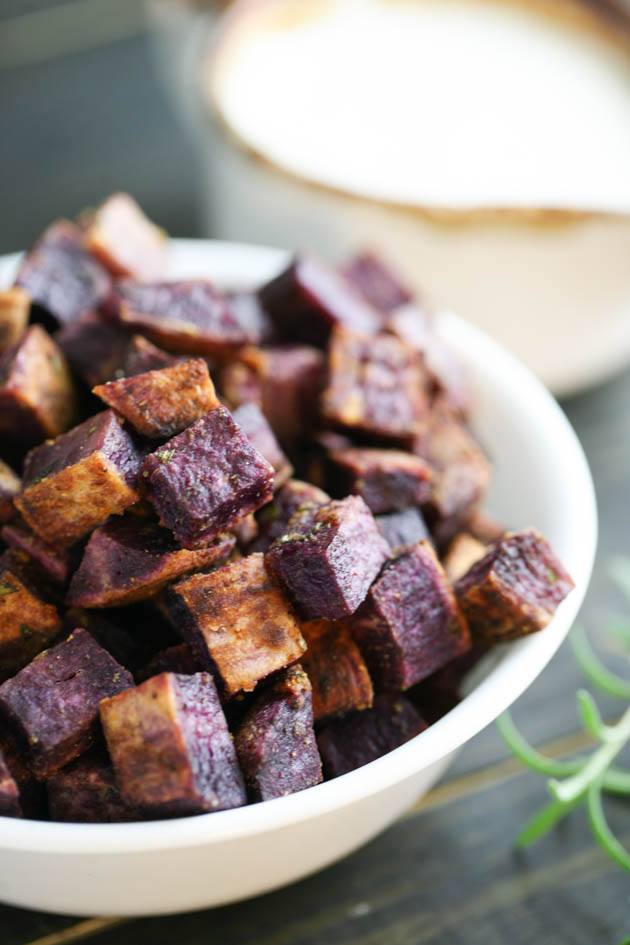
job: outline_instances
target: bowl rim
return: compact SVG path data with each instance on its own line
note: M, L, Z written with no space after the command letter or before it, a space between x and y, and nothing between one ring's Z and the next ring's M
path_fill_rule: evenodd
M562 410L544 386L518 359L481 330L450 312L438 315L438 333L464 350L483 350L491 371L496 372L527 401L528 407L555 436L557 467L572 474L565 476L567 505L579 512L580 541L575 543L571 571L576 585L544 631L498 649L496 664L485 679L449 713L409 742L373 762L343 776L289 796L236 809L189 817L124 824L66 824L0 817L0 849L4 851L27 851L48 854L88 855L136 853L213 844L246 836L266 833L321 816L387 790L452 753L497 718L529 686L547 664L568 633L589 585L597 543L597 514L595 492L588 464L578 438ZM208 240L172 240L172 262L212 274L219 284L242 287L273 275L288 257L287 251L247 244ZM0 281L16 265L19 255L0 257Z

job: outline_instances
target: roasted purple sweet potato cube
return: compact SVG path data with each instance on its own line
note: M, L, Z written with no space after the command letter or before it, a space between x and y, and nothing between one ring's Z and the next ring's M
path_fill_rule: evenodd
M326 505L330 500L330 496L316 486L296 479L292 479L280 488L274 497L273 501L266 505L256 513L259 530L258 536L251 547L251 551L266 551L274 540L286 532L292 515L301 507L305 505Z
M275 336L275 330L272 320L262 306L257 294L253 292L237 291L225 293L225 298L237 322L253 344L259 345L273 341Z
M389 548L379 532L371 513L360 496L350 496L321 506L306 506L298 510L291 518L287 532L275 541L266 554L267 566L288 593L304 619L339 619L353 614L364 600L369 588L389 554Z
M475 510L466 521L466 531L484 545L490 545L500 540L508 530L504 525L498 522L492 517L485 512Z
M124 279L116 285L103 307L106 314L127 328L145 335L156 344L171 352L222 357L229 356L240 347L252 341L237 321L226 301L208 280L190 280L174 282L137 282Z
M453 584L466 574L472 566L484 556L488 547L466 532L459 532L449 545L446 553L443 558L443 565L449 581Z
M176 578L219 564L228 558L236 543L233 535L223 535L199 550L186 550L177 545L170 532L149 521L127 517L112 520L94 531L88 540L80 566L72 578L66 601L71 606L101 608L127 605L151 597Z
M237 521L266 503L273 495L273 469L251 444L225 407L219 406L148 456L142 464L142 483L164 526L171 529L182 546L189 548L199 547L230 528Z
M19 818L42 818L45 810L44 801L44 793L42 787L35 779L24 763L20 747L7 731L0 731L0 816Z
M445 545L459 531L484 497L490 481L490 464L482 449L461 419L447 406L442 402L435 405L431 412L427 436L419 440L417 452L424 457L434 470L433 487L431 499L426 508L429 524L439 545Z
M158 652L135 676L140 682L165 672L187 675L193 675L203 670L201 663L189 645L182 643L167 648Z
M470 413L474 400L474 395L469 372L459 356L452 349L435 331L428 331L423 350L424 362L432 380L434 396L443 399L453 411L465 417Z
M407 694L424 719L432 725L458 705L465 694L463 688L467 676L490 648L487 644L477 644L461 656L453 660L414 687Z
M379 758L402 745L426 729L427 725L410 701L400 694L381 694L375 698L373 708L330 722L318 736L318 745L326 778L331 779L352 771Z
M350 493L361 496L374 514L383 514L425 504L431 496L432 471L426 461L412 454L394 450L350 447L332 452L329 456L331 467L331 480L334 484L336 494L346 495Z
M46 543L37 535L20 519L16 518L13 522L2 527L0 536L8 547L24 553L42 574L46 580L59 585L65 585L69 581L75 562L75 556L67 549Z
M298 660L307 648L291 605L266 571L263 554L252 554L208 574L198 574L177 583L168 593L174 619L205 668L212 670L226 696L252 691L260 680Z
M139 452L113 411L108 410L90 418L69 432L32 450L26 458L22 491L14 502L32 529L45 541L66 547L73 544L112 515L121 514L138 500L136 485L140 461Z
M382 335L377 339L344 331L337 331L333 334L329 351L329 371L328 384L322 396L322 412L325 419L334 426L387 440L397 442L416 435L426 421L429 408L428 393L428 379L419 354L392 336Z
M345 623L339 621L333 622L318 620L303 623L302 630L308 648L300 663L309 677L312 687L313 709L315 721L320 722L351 711L369 708L373 701L373 688L365 662Z
M187 359L168 367L113 381L94 387L93 393L130 423L139 434L150 439L165 439L176 435L219 404L206 362L201 359Z
M163 277L167 267L167 235L147 218L135 200L126 193L115 193L106 199L91 216L84 237L85 246L106 268L115 278L128 277L149 281Z
M61 630L61 621L55 607L51 604L44 601L25 581L25 576L20 568L12 567L4 554L0 563L0 680L4 680L22 668L38 653L51 643Z
M388 563L370 589L364 605L351 621L351 631L365 659L376 689L391 691L409 688L470 648L470 634L451 587L431 545L423 540L413 549Z
M116 774L117 783L125 802L151 816L184 816L238 807L246 803L246 794L233 743L212 677L205 672L190 676L164 673L146 681L136 688L104 701L101 705L101 718L109 752Z
M257 404L253 403L247 403L236 409L233 413L233 417L257 451L270 463L274 470L274 488L278 490L291 476L294 470L279 444L266 418Z
M398 275L380 258L372 252L366 251L351 259L342 269L342 275L348 280L364 299L380 312L388 314L402 306L413 301L413 294L404 284Z
M259 533L258 524L254 513L250 513L232 526L231 532L235 537L239 549L248 549L257 538Z
M339 326L368 335L376 334L381 327L381 315L353 287L349 282L317 258L310 256L301 256L294 259L290 266L261 289L259 295L264 309L269 313L282 337L292 341L301 341L324 348L332 329Z
M454 586L459 604L469 623L473 639L480 642L504 641L527 635L542 629L550 622L557 608L574 586L573 581L544 537L534 529L508 533L487 552Z
M311 687L308 677L298 664L283 672L275 682L259 696L247 713L236 734L235 743L237 754L251 800L257 802L289 795L312 786L322 781L322 769L315 736Z
M0 460L0 524L7 522L13 517L14 513L13 498L19 493L21 486L21 480L16 474L7 464Z
M0 290L0 353L16 344L24 333L28 323L30 307L30 295L18 286L5 290Z
M129 344L120 363L112 376L106 379L119 379L123 377L130 377L150 371L157 370L171 366L177 363L179 356L168 353L141 335L135 334L130 337Z
M79 227L66 220L58 220L47 228L32 248L28 251L20 264L15 283L28 293L38 315L48 323L63 325L72 322L88 311L95 309L106 296L111 286L110 276L105 269L83 246L83 233Z
M45 779L92 747L98 730L98 714L100 701L133 685L133 677L86 631L79 628L60 644L41 653L15 676L0 685L0 712L27 748L29 765L38 778Z
M46 437L56 436L68 429L77 417L77 399L75 387L67 362L61 350L41 326L33 324L16 344L0 357L0 435L5 435L27 445L33 445Z
M137 630L132 618L130 629L126 629L117 622L113 622L111 613L106 616L97 611L90 611L80 608L69 608L66 612L64 618L64 631L71 632L74 627L80 627L86 630L92 635L99 645L109 652L117 662L133 672L140 665L146 662ZM120 620L120 615L116 614L113 618Z
M314 347L295 345L287 345L263 348L246 347L240 352L237 360L222 370L220 381L222 390L229 404L234 407L251 402L258 403L274 432L281 443L290 445L304 437L312 428L317 417L318 399L323 386L325 373L325 361L323 353Z
M92 751L53 774L46 783L49 814L52 821L76 823L114 823L129 822L142 819L123 799L117 786L113 769L107 758L100 751Z
M375 517L376 522L380 532L387 542L393 554L397 555L412 548L420 541L429 537L428 529L420 511L415 508L407 508L405 510Z

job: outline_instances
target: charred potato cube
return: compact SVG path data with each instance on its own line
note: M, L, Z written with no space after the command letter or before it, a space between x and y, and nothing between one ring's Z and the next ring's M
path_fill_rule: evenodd
M381 326L381 315L341 276L314 256L301 256L294 259L288 268L260 289L259 295L263 308L269 313L281 336L290 340L304 342L321 347L325 347L331 331L336 325L366 334L375 334Z
M421 512L415 508L408 508L401 511L388 514L375 516L375 520L381 534L389 545L393 555L397 555L414 547L419 541L429 538L429 532Z
M333 451L328 458L332 467L331 480L335 485L335 491L345 495L349 493L361 496L374 514L382 514L402 510L411 506L420 506L427 502L431 495L432 471L426 461L412 454L394 450L349 447Z
M313 725L313 708L309 678L298 665L283 672L277 680L259 696L246 715L236 735L235 744L238 757L251 801L262 801L284 796L303 790L322 781L322 770Z
M77 409L77 395L68 365L62 351L41 326L33 324L15 346L5 351L0 360L0 434L8 436L27 445L33 445L46 437L54 437L66 431L76 419Z
M176 544L171 533L149 521L141 521L130 518L112 520L94 531L88 540L80 566L73 576L66 600L69 605L90 608L99 608L127 605L151 597L176 578L217 564L227 559L234 548L235 538L229 535L220 536L208 545L197 550L185 550Z
M318 736L318 744L326 778L334 778L356 769L377 759L405 743L426 729L427 725L409 700L398 694L380 694L375 700L372 708L329 723Z
M102 203L91 216L84 238L85 246L106 268L115 278L128 277L149 281L162 277L167 267L167 239L165 233L147 218L135 200L126 193L115 193Z
M86 251L83 245L83 234L80 228L67 220L59 220L49 226L23 258L16 277L16 285L27 292L36 311L48 323L62 325L70 323L85 313L98 307L110 289L111 279L104 267Z
M93 393L130 423L139 434L150 439L165 439L176 435L219 404L206 362L201 359L189 359L164 368L113 381L94 387Z
M108 410L90 418L66 434L31 451L26 458L22 491L14 502L32 529L45 541L66 547L73 544L112 515L121 514L139 498L136 488L140 457L134 443L112 410Z
M363 658L346 625L342 622L313 621L302 624L302 632L307 644L307 650L300 663L311 681L314 718L317 723L356 710L361 710L371 707L373 700L373 690L371 680Z
M38 596L25 581L25 574L17 574L18 568L10 567L7 558L3 555L0 565L0 680L4 680L17 672L42 650L46 648L61 630L61 621L55 607Z
M266 571L263 554L252 554L208 574L198 574L177 583L169 592L172 612L184 635L206 668L211 669L221 683L222 690L227 696L252 691L260 680L298 660L306 647L290 603Z
M252 340L238 323L227 303L210 282L203 280L192 280L173 282L138 282L131 280L121 280L103 305L106 314L128 330L138 331L156 344L171 352L222 357L232 355L234 351Z
M142 819L122 798L117 786L113 769L107 758L97 751L92 751L53 774L46 782L46 789L49 813L52 820L60 822L79 823L118 823Z
M330 501L330 496L322 490L312 484L295 479L291 479L277 491L272 502L266 505L256 513L259 532L257 537L251 548L252 551L266 551L276 538L284 534L287 530L291 516L303 505L324 505Z
M349 261L342 269L342 274L352 285L359 294L376 309L386 315L413 301L413 294L403 283L398 275L381 259L373 253L368 251L360 254Z
M400 442L419 433L426 421L429 408L427 376L420 355L394 337L386 335L380 336L376 344L373 338L344 331L336 331L332 337L329 352L329 369L328 384L322 396L322 413L325 420L339 428L390 441Z
M298 510L291 518L287 532L275 541L266 553L266 561L271 571L286 591L305 619L339 619L353 614L365 598L369 588L387 557L389 550L377 527L373 517L363 500L357 496L349 496L342 500L332 501L320 507L306 506Z
M534 528L520 532L508 533L489 550L455 585L455 591L461 608L468 620L474 640L494 642L514 639L543 629L550 621L559 605L574 587L573 581L558 559L549 543Z
M125 802L153 817L192 815L238 807L246 803L246 794L234 747L212 678L207 672L189 676L163 673L117 696L104 700L101 705L101 717L108 749L116 774L117 783Z
M146 458L142 466L142 482L162 524L173 531L176 538L184 547L193 548L204 544L268 501L273 495L273 469L250 443L225 407L220 406L208 413Z
M470 648L469 630L444 572L430 544L424 540L413 549L388 563L370 589L365 604L351 621L351 631L365 659L376 688L389 691L409 688Z
M14 513L13 498L19 493L21 486L21 480L7 464L0 460L0 524L7 522L13 517Z
M0 292L0 353L17 343L25 331L28 323L30 308L30 297L26 291L16 286Z
M38 778L45 779L91 747L98 731L98 714L100 701L133 685L132 676L84 630L78 629L60 644L41 653L15 676L0 685L0 712L7 720L27 749L29 765Z
M278 489L291 477L293 470L290 462L282 450L267 420L256 403L247 403L236 409L233 413L233 417L245 434L250 442L274 469L274 488Z

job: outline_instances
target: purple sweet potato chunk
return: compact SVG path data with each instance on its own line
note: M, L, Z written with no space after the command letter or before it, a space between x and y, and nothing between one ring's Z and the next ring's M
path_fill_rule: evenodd
M198 280L144 283L126 279L118 282L102 308L107 315L127 328L139 332L170 352L225 357L254 339L241 326L226 301L208 280Z
M351 630L363 654L376 688L390 691L409 688L470 648L469 630L455 599L452 589L430 544L423 540L413 549L388 563L370 589L364 604L351 622Z
M273 469L250 443L225 407L217 407L145 459L142 468L142 481L163 525L172 530L180 544L188 548L198 547L225 531L233 524L269 501L273 493Z
M163 230L149 220L135 200L126 193L113 193L90 216L84 236L85 247L117 278L128 277L144 280L161 278L167 269L167 237Z
M427 502L431 495L432 470L425 460L412 454L394 450L349 447L332 452L329 456L331 467L331 481L335 485L334 493L344 495L349 493L361 496L374 514L382 514L402 510L411 506L420 506Z
M388 546L380 534L373 517L363 500L356 495L318 507L306 506L298 510L291 518L287 532L275 541L266 554L266 561L270 569L285 589L305 619L339 619L353 614L361 604L389 553Z
M325 371L325 359L323 353L316 348L304 345L279 345L265 348L246 347L239 352L238 359L223 369L220 379L221 388L229 405L235 407L251 402L258 403L274 432L281 443L291 445L305 436L314 426L318 413L318 399L324 383Z
M267 551L274 540L286 532L292 515L301 507L305 505L326 505L330 500L330 496L321 489L309 483L295 479L291 479L277 491L272 502L266 505L256 513L259 530L258 536L252 545L250 551Z
M133 685L133 677L103 649L87 631L78 629L60 644L39 654L30 664L0 686L0 712L26 746L30 766L38 778L45 779L91 747L97 734L98 713L101 700Z
M111 764L100 752L92 751L53 774L46 783L46 788L50 818L54 821L76 823L118 823L142 819L121 797Z
M176 362L176 358L151 343L140 335L130 335L117 325L98 313L89 312L57 333L55 340L63 351L73 369L89 388L108 381L170 366Z
M136 678L141 682L152 677L166 672L184 675L193 675L203 670L203 666L189 645L182 643L167 648L158 652L143 669L136 674Z
M342 275L348 280L364 299L380 312L387 314L408 303L413 301L413 294L404 284L396 273L377 256L373 252L368 251L359 254L348 262L342 269Z
M212 677L205 672L191 676L163 673L116 697L104 700L101 706L101 718L109 752L116 774L117 783L126 802L152 816L182 816L239 807L246 803L246 794L233 743Z
M368 709L373 703L373 687L365 662L344 621L304 621L302 631L308 648L300 663L311 681L314 719L318 722L356 710Z
M172 581L187 574L216 565L227 559L235 546L235 538L231 535L222 535L209 544L197 550L186 550L178 546L170 532L149 521L128 516L120 519L113 519L93 532L86 546L80 566L73 576L66 600L70 606L100 608L126 605L151 597Z
M19 818L42 818L45 811L43 791L42 787L33 776L24 763L20 747L12 737L5 731L0 731L0 816Z
M139 499L136 489L141 454L113 411L108 410L90 418L64 435L33 449L27 456L24 468L23 489L14 502L30 527L45 541L66 546L71 545L114 514L120 514Z
M243 291L225 293L225 299L234 317L245 334L251 339L253 344L260 344L267 343L273 340L275 332L274 326L268 313L264 310L256 293Z
M61 622L55 606L45 600L42 594L31 582L35 576L29 565L29 559L11 550L0 557L0 682L16 673L57 637L61 629Z
M429 538L429 532L420 510L413 508L408 508L402 511L376 516L375 519L380 532L390 546L392 553L396 555L409 550L421 540Z
M48 227L21 262L16 279L16 285L27 291L38 311L48 321L62 325L72 322L88 311L97 307L109 291L111 282L109 275L102 265L83 248L83 234L79 227L67 220L59 220Z
M347 773L373 761L402 745L426 729L427 725L414 707L404 696L397 694L381 694L375 698L373 708L330 722L318 736L318 744L326 778L331 779Z
M64 628L68 633L75 627L80 627L88 631L100 646L109 652L117 662L132 672L140 665L146 661L139 633L132 614L133 608L129 608L126 613L130 618L130 629L112 621L110 612L105 618L99 611L90 611L80 608L69 608L66 612L64 619Z
M373 338L344 331L336 331L333 335L329 351L329 371L328 384L322 396L322 411L324 419L336 427L395 442L417 435L426 422L429 408L428 391L428 378L419 354L392 336L382 334L376 344Z
M490 647L486 644L476 644L467 652L453 660L414 687L407 694L419 710L422 716L431 724L440 719L455 707L463 698L462 687L467 675L488 651Z
M278 490L291 476L294 470L279 444L267 420L257 404L253 403L247 403L237 408L233 413L233 417L257 451L270 463L274 470L274 488Z
M235 742L238 757L251 801L262 801L284 796L303 790L322 781L322 770L314 730L311 686L308 678L300 666L294 666L284 672L272 685L259 696L247 714L236 735Z
M0 354L16 344L26 329L28 322L30 310L30 296L23 289L14 286L13 288L0 290Z
M21 486L21 480L17 475L7 464L0 460L0 524L7 522L13 517L14 513L13 498L19 493Z
M259 296L264 309L269 313L281 335L288 340L305 342L324 348L333 327L339 326L368 335L376 334L381 327L381 315L344 278L315 257L309 256L296 257L287 269L260 289Z
M509 640L541 630L549 623L559 605L574 587L573 581L544 537L533 528L520 532L508 533L489 550L454 586L459 604L468 620L474 641L489 642Z
M12 522L2 527L0 531L0 536L8 547L24 553L42 573L46 579L55 584L64 585L69 581L74 565L74 555L66 549L46 543L30 529L24 522L17 518Z

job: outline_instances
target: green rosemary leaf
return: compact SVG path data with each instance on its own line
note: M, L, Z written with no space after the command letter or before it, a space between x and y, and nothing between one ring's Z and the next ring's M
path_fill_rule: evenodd
M610 735L610 731L603 721L598 708L593 698L589 692L585 690L578 690L577 695L578 707L579 711L585 731L595 739L602 741L607 741L615 737Z
M572 806L553 800L545 806L541 808L525 826L518 835L515 842L517 847L522 849L530 845L552 830L557 823L572 810Z
M614 697L630 701L630 682L625 680L618 676L603 665L591 647L585 632L581 626L576 625L573 630L570 639L575 656L582 670L589 680L601 690Z
M560 778L572 775L581 769L582 763L578 761L556 761L541 754L526 741L517 729L509 712L505 711L497 720L497 727L505 742L519 760L532 770L548 776Z
M630 872L630 854L613 834L606 820L603 808L601 794L601 781L597 780L591 785L587 795L587 808L590 827L595 838L604 851L623 869Z
M562 803L573 803L584 797L592 784L602 779L616 757L630 739L630 708L628 708L615 725L607 727L607 738L582 766L580 771L562 781L551 779L548 783L549 790L553 798Z

